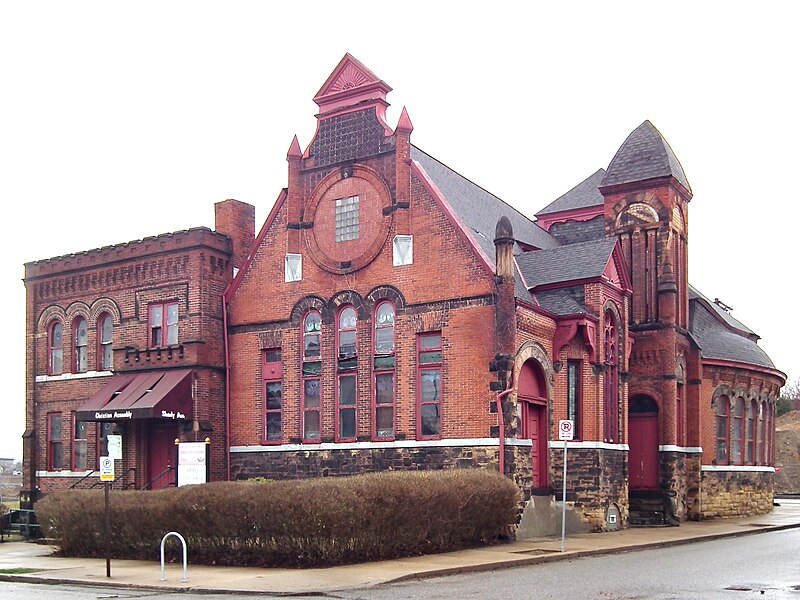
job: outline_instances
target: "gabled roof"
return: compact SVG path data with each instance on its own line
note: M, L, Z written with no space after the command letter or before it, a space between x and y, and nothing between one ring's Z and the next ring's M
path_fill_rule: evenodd
M617 241L615 237L611 237L567 245L549 249L532 252L528 252L516 257L521 271L528 285L533 288L544 285L597 278L602 276L608 264Z
M672 176L688 191L692 191L680 163L666 140L650 121L646 120L630 134L614 156L601 183L601 187L641 181L663 177Z
M548 205L536 214L537 217L543 215L584 208L595 206L601 206L605 203L603 196L598 189L606 173L602 168Z
M757 344L758 336L696 290L690 287L690 331L700 346L703 358L737 362L772 369L776 368L768 355Z
M411 159L419 163L450 205L476 243L490 259L493 265L495 253L494 242L495 228L501 216L506 216L512 224L514 237L517 241L536 248L556 248L560 242L524 215L500 199L416 147L411 145Z

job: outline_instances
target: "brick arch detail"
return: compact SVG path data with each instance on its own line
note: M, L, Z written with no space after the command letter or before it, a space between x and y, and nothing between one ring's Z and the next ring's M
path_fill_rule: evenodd
M359 320L370 319L370 309L364 301L360 294L352 290L346 290L338 293L330 299L327 305L327 316L323 312L323 320L329 322L334 322L336 314L340 307L348 304L354 306L357 312Z
M90 311L90 325L96 327L98 319L102 314L107 313L111 315L112 323L116 326L121 325L121 312L116 302L109 298L99 298L92 303Z
M639 203L650 205L657 213L659 218L659 224L654 223L646 228L654 228L669 223L670 219L670 215L668 210L655 194L648 192L636 192L627 195L620 199L613 207L611 211L611 222L615 224L619 215L630 206Z
M389 285L383 285L375 288L366 295L365 300L370 313L380 301L389 300L394 306L397 313L406 307L406 302L402 292L393 286Z
M65 311L67 319L70 325L70 327L77 317L85 318L88 326L91 311L89 305L81 301L77 301L70 304Z
M292 326L299 327L304 316L311 310L317 310L322 315L323 323L331 323L330 314L327 310L327 304L325 300L317 296L307 296L298 301L292 309L290 317L290 322Z
M51 305L44 309L41 314L37 323L37 333L47 333L49 327L53 320L57 319L61 321L63 326L67 321L66 311L60 305Z
M525 362L530 359L536 360L539 364L544 372L547 391L548 406L552 404L554 370L552 362L547 351L540 343L532 341L527 341L520 346L514 360L514 382L513 389L515 390L512 394L514 403L516 402L518 381L519 374Z

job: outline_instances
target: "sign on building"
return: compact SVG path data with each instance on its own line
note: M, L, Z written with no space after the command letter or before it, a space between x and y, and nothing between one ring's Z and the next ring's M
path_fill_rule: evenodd
M202 484L208 482L208 449L210 444L206 442L182 442L178 444L178 459L177 482L178 488L185 485Z

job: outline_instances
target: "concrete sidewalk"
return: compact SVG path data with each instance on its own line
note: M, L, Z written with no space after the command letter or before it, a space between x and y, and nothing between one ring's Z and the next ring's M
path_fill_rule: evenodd
M672 545L800 527L800 500L781 500L770 514L753 517L684 523L679 527L639 528L610 533L577 535L567 538L564 553L560 553L560 538L549 538L498 545L443 554L320 569L273 569L220 567L189 564L187 582L182 582L182 567L177 564L167 564L166 581L161 582L160 562L111 560L111 578L107 578L105 559L54 558L49 547L25 542L0 542L0 581L85 584L172 590L191 590L199 592L253 592L279 594L322 594L417 578L459 573L481 571L647 548ZM13 569L31 570L23 574L8 574Z

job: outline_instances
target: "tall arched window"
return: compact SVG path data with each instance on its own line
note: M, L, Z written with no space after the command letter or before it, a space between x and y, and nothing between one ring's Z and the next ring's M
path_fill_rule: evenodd
M86 319L82 317L75 318L73 326L73 337L74 349L73 366L74 372L79 373L86 372L88 367L88 327Z
M743 463L743 450L742 446L744 437L744 422L745 411L743 398L740 397L735 400L733 407L731 435L730 445L731 451L730 458L731 464L739 465Z
M373 438L381 440L393 439L395 435L394 417L395 411L395 315L394 307L388 300L378 304L375 312L374 325L374 358L373 363L374 385L373 420Z
M308 312L303 320L302 341L303 346L302 363L303 419L303 441L320 442L321 406L320 386L321 368L321 316L318 311L314 310Z
M113 369L113 352L112 348L113 338L113 323L112 316L108 313L103 313L98 320L98 370L108 371Z
M619 397L618 390L619 370L618 333L616 319L611 311L605 311L604 343L605 357L604 361L605 369L603 407L604 420L603 424L604 430L604 441L611 443L620 443L619 428Z
M756 464L755 432L756 416L755 401L747 401L747 409L745 429L745 464L752 465Z
M63 371L63 327L60 321L54 321L51 325L48 332L49 364L49 374L54 375L60 375Z
M766 403L762 402L758 403L757 413L756 458L757 464L763 465L766 464L764 453L765 420Z
M337 340L337 408L336 437L338 441L350 441L356 439L357 419L356 411L357 379L356 371L357 367L357 337L356 333L357 321L357 314L354 306L345 306L339 313L338 317Z
M717 464L722 465L728 464L728 446L729 420L729 398L724 395L717 397L716 404L716 426L715 437L716 447L715 456Z

